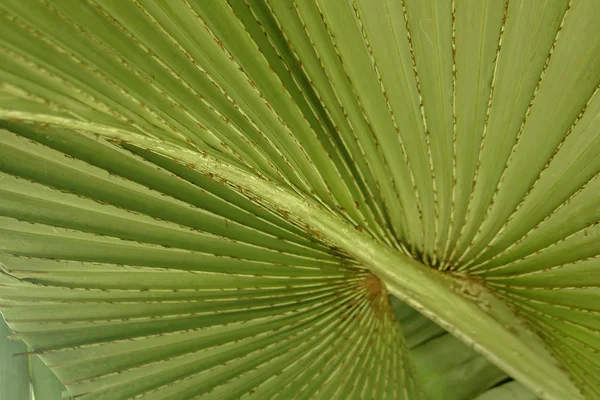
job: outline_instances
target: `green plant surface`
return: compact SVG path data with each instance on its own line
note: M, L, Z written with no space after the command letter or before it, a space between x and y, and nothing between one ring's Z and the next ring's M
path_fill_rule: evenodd
M29 400L31 392L30 386L29 367L27 356L24 355L27 350L26 345L20 341L15 341L8 338L11 332L4 320L0 319L0 355L0 398L5 399L10 399Z
M0 5L0 309L15 339L23 340L66 387L65 395L80 399L381 399L451 399L534 397L549 400L594 399L600 396L600 266L600 157L600 36L596 34L600 3L592 0L435 1L296 0L126 0L4 0ZM53 386L57 383L35 374L22 381ZM390 303L390 294L406 304Z
M40 357L34 354L29 355L30 376L33 400L54 400L63 399L68 400L72 399L69 395L63 396L63 393L67 391L64 386L55 375L43 362Z
M499 400L503 399L522 400L537 400L537 397L529 391L515 381L511 381L503 384L494 388L475 398L475 400Z

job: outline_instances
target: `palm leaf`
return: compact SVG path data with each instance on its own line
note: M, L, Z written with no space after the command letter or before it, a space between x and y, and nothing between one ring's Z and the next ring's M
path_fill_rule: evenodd
M71 396L84 399L301 398L441 398L458 386L456 398L472 398L511 375L539 397L550 400L600 397L598 301L599 131L600 37L594 33L600 5L593 1L387 1L340 0L290 1L86 1L8 0L2 3L0 89L0 247L2 312L16 339L22 339L61 380ZM395 314L387 293L396 296L466 343L445 336L435 339L436 325L421 331ZM510 396L504 384L485 396ZM462 381L452 375L452 365L462 370Z

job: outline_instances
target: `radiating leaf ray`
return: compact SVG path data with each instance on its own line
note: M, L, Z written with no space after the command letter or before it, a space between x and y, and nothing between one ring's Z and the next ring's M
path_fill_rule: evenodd
M490 268L482 274L487 277L507 275L519 273L533 272L579 261L594 257L600 254L600 245L598 242L598 236L600 232L600 220L593 224L586 226L582 229L524 257L511 262Z
M272 43L272 38L279 39L280 31L273 21L269 19L269 14L264 14L264 8L259 8L263 13L262 23L258 20L256 15L252 15L252 6L248 4L242 4L232 1L231 6L263 53L269 64L274 70L291 96L301 109L304 116L317 136L320 144L325 149L338 173L340 183L344 183L352 197L359 205L346 201L344 211L348 213L357 221L365 221L361 224L371 230L379 228L373 220L367 219L371 209L365 202L364 194L359 194L358 189L354 187L361 178L354 175L349 175L347 160L342 159L348 154L339 154L343 147L339 148L335 146L335 135L334 128L327 126L327 116L322 108L321 104L315 102L314 92L302 70L298 68L298 62L290 52L287 43L279 40L278 47ZM389 239L384 235L379 237L384 241ZM286 60L281 53L287 53ZM272 30L265 30L265 25ZM383 224L381 219L378 224ZM268 26L266 22L272 22Z
M494 236L527 192L554 153L571 135L592 101L600 83L600 59L597 55L600 50L600 40L596 38L592 43L588 43L586 38L594 37L596 17L600 15L598 4L576 2L566 11L549 54L515 142L502 173L485 220L478 229L478 233L473 240L479 242L472 247L465 257L470 258L477 255ZM544 132L544 141L539 141L539 132ZM555 62L564 59L571 60L567 63ZM578 161L578 157L570 157L569 160ZM592 115L596 114L595 110L591 110ZM555 116L548 119L548 114ZM589 134L585 137L595 137ZM576 181L572 184L582 183Z
M366 158L365 152L357 135L356 129L351 122L347 111L340 98L343 94L338 84L332 86L332 83L340 83L335 76L329 76L324 64L327 58L325 53L322 59L313 47L319 42L313 42L303 22L295 12L282 6L279 2L269 4L258 1L251 4L253 9L261 9L266 14L270 13L283 40L287 40L287 45L300 69L306 74L306 78L311 86L304 91L309 92L313 90L326 114L327 118L324 122L330 121L336 134L340 136L336 144L340 151L347 151L352 166L357 163L356 173L366 182L367 202L371 196L376 204L372 205L374 212L382 214L383 225L387 229L399 230L402 232L403 227L389 226L387 213L392 212L386 204L386 200L390 201L385 192L386 186L383 182L378 182L375 177L375 171L379 168L377 159L374 166L369 165L371 161ZM359 119L359 123L365 124L364 120ZM287 62L293 68L294 62ZM368 146L366 151L370 151Z
M240 66L244 69L264 100L277 114L279 120L283 126L282 132L289 133L289 139L282 143L285 149L294 149L296 162L299 167L308 178L313 188L323 200L339 195L339 192L331 193L332 185L341 183L337 176L332 181L331 174L335 170L330 163L329 159L311 131L310 126L300 113L298 108L281 82L269 67L268 61L260 51L248 52L257 45L250 42L251 38L239 20L232 18L233 23L229 25L227 30L212 21L227 17L227 13L231 12L228 5L215 3L210 5L203 2L194 2L191 6L200 18L204 19L215 38L221 41L223 45ZM278 139L283 141L286 135L279 134ZM329 204L338 209L343 206L331 203Z
M477 168L479 150L489 114L488 102L493 96L493 89L497 72L496 65L502 38L508 2L492 1L455 1L455 78L454 99L453 103L455 116L454 131L455 139L453 144L454 166L454 176L451 215L446 251L448 256L452 253L462 227L473 188L472 184Z
M510 251L538 228L547 228L544 222L548 219L557 218L562 213L563 218L560 223L563 232L573 229L587 214L593 218L594 194L598 173L598 166L593 162L600 144L600 137L590 133L596 128L594 122L599 116L600 98L596 89L593 99L577 124L571 128L573 132L561 143L526 195L484 252L471 261L489 259L493 260ZM591 214L578 207L591 206ZM570 210L568 220L564 216ZM518 229L514 222L520 221Z
M415 71L418 71L418 86L424 122L426 120L425 133L432 185L431 187L434 205L433 214L435 220L433 232L428 236L427 241L433 244L432 264L436 265L445 245L450 217L451 201L450 203L453 181L452 145L453 139L452 90L453 84L452 18L452 8L450 2L441 3L433 1L406 1L402 3L405 9L407 24L410 30L410 41L414 54ZM422 177L419 181L428 181ZM423 167L419 170L426 171ZM430 209L428 214L432 214Z
M551 5L547 2L511 1L508 5L506 20L502 34L501 49L497 55L497 71L492 82L494 86L491 92L491 101L488 105L489 114L486 118L475 178L473 191L466 216L466 222L463 226L453 256L456 261L463 261L461 257L472 242L474 237L486 214L501 175L525 116L530 101L537 85L560 24L567 8L567 0L563 0L556 4Z
M258 230L289 240L307 243L305 239L301 239L298 234L306 236L277 217L267 214L232 192L222 189L216 192L215 185L197 175L192 175L194 185L184 180L174 181L172 176L122 152L109 148L107 143L83 137L74 137L72 133L61 131L44 134L39 134L25 130L24 134L33 139L41 139L67 153L63 154L37 146L25 140L10 139L10 135L2 135L2 142L14 149L16 145L20 150L12 151L10 158L5 158L3 170L14 171L18 168L20 177L49 184L60 190L73 190L73 186L77 185L76 194L164 220L175 221L182 225L243 241L251 241L257 244L260 237ZM149 192L141 202L134 193L149 186L159 192ZM43 171L72 171L71 180L62 179L59 174L49 175ZM154 157L149 160L157 160L172 169L173 163ZM118 177L137 179L141 185L135 185ZM70 157L80 158L97 167L91 167ZM124 194L125 186L132 188L131 197ZM250 213L261 216L264 222L250 217ZM247 225L255 233L250 233L239 225ZM227 218L219 217L218 213L227 212ZM77 184L73 180L76 176L81 177ZM198 206L207 211L199 213ZM284 230L275 226L284 224ZM74 167L80 168L79 172L74 172ZM18 159L20 153L26 158ZM94 182L105 182L96 186ZM47 156L41 158L41 151ZM90 148L86 152L81 148ZM159 193L170 195L165 197Z
M350 66L339 49L340 43L330 43L333 28L326 24L317 5L312 5L307 2L294 3L295 16L288 11L284 11L288 14L282 17L284 10L279 11L280 7L275 4L270 3L281 22L286 18L299 18L301 24L305 33L311 40L328 77L332 82L334 88L339 92L338 97L342 103L342 110L344 117L353 129L354 135L361 135L357 137L360 148L365 152L368 162L374 170L376 176L389 176L389 178L377 182L386 197L387 211L392 219L393 229L397 231L398 227L413 226L404 222L406 217L402 209L391 206L395 202L406 202L408 193L398 191L398 185L396 175L389 165L388 159L380 157L384 150L376 137L375 129L368 117L364 103L357 94L355 86L356 81L352 81L351 72L347 70ZM360 66L371 72L370 63L365 55ZM389 117L385 116L385 123L389 125ZM343 6L347 13L351 12L347 7ZM354 35L359 33L354 29ZM404 196L401 201L399 195ZM290 35L293 41L295 36Z
M573 247L577 246L578 240L586 240L587 236L585 232L600 221L600 215L598 211L598 192L600 183L599 174L596 174L569 198L541 221L537 225L509 247L506 252L500 253L488 261L476 267L480 268L501 267L534 255L539 252L569 238Z
M490 283L495 284L504 282L515 285L516 287L525 286L529 287L568 288L574 288L579 287L583 288L600 286L600 279L596 269L599 264L600 256L596 256L585 259L558 265L548 268L537 269L528 272L508 274L499 274L488 278Z

